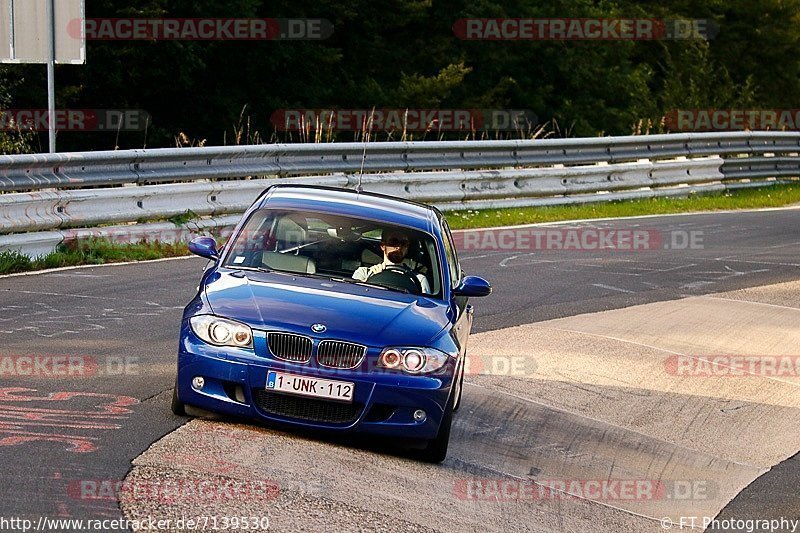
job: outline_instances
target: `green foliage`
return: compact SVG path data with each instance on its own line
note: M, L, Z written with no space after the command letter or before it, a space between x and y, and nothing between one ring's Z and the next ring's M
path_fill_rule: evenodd
M8 251L0 252L0 274L5 274L78 265L97 264L147 260L188 255L188 246L184 243L169 243L155 242L127 243L123 244L100 238L91 238L86 240L71 241L66 244L59 246L57 250L47 255L32 259L15 251Z
M34 136L32 133L19 131L13 131L11 132L0 132L0 155L23 154L32 152L31 144L34 142Z
M33 133L21 131L18 127L15 130L13 124L8 124L8 131L4 123L0 131L0 155L9 154L19 154L33 152L31 147L34 137ZM11 100L11 92L13 85L9 78L9 67L0 67L0 111L7 108ZM0 122L5 123L5 119Z
M407 75L403 73L396 95L396 100L401 108L405 106L411 107L436 108L455 90L463 84L466 76L472 69L467 67L462 63L448 65L435 75L427 77L417 74Z
M14 251L4 251L0 253L0 273L4 274L20 272L30 270L32 269L32 261L26 256Z
M783 184L759 188L735 190L723 193L704 194L692 194L686 197L665 197L631 200L555 206L456 211L447 212L446 217L452 229L466 229L597 218L635 216L721 210L750 209L770 207L780 207L800 203L800 188L795 184Z
M655 4L626 0L487 0L436 2L429 0L290 0L94 0L86 4L88 18L150 17L325 18L335 25L331 39L319 41L89 41L87 65L57 67L58 108L146 109L154 120L145 132L113 133L63 133L58 137L61 150L131 148L200 144L216 145L265 141L351 140L359 134L340 132L322 137L275 132L269 118L274 111L286 108L318 109L427 108L464 109L531 109L543 124L551 120L557 125L550 134L592 136L666 131L662 119L671 110L686 108L799 108L800 88L800 0L663 0ZM455 20L472 17L525 17L709 19L721 29L711 41L473 41L457 39L452 30ZM22 108L42 108L45 103L45 79L42 65L13 65L4 70L18 80L13 87L0 81L0 103ZM0 133L0 151L24 151L28 142L16 143ZM14 97L5 103L4 92Z
M190 221L198 218L198 215L190 209L181 214L172 216L166 220L171 222L177 226L182 226Z

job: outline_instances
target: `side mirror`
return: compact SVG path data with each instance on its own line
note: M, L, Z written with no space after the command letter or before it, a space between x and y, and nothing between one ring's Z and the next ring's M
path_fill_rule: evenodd
M201 257L216 261L219 257L219 253L217 247L215 239L211 237L196 237L190 242L188 247L191 252Z
M461 281L457 287L453 291L455 296L476 297L486 296L492 293L492 288L489 282L482 278L477 276L466 276Z

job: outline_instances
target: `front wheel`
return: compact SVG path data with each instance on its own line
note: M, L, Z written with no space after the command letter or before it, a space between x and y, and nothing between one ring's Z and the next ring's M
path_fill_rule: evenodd
M427 446L421 451L421 459L426 462L433 463L441 463L446 457L448 449L452 422L453 414L453 404L455 400L455 392L454 390L447 403L442 421L441 422L437 436L428 442Z

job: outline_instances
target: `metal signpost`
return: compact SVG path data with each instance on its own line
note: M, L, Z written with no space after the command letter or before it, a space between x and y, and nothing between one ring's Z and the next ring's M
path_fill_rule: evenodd
M48 85L48 120L49 150L52 154L56 151L55 128L55 64L84 64L86 55L85 32L85 0L0 0L0 63L43 63L47 65Z

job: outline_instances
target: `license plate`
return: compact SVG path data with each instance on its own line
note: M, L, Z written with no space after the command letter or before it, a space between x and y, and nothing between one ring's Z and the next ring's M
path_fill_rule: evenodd
M323 398L349 402L353 402L354 384L349 382L321 379L270 371L267 377L267 389L296 395Z

